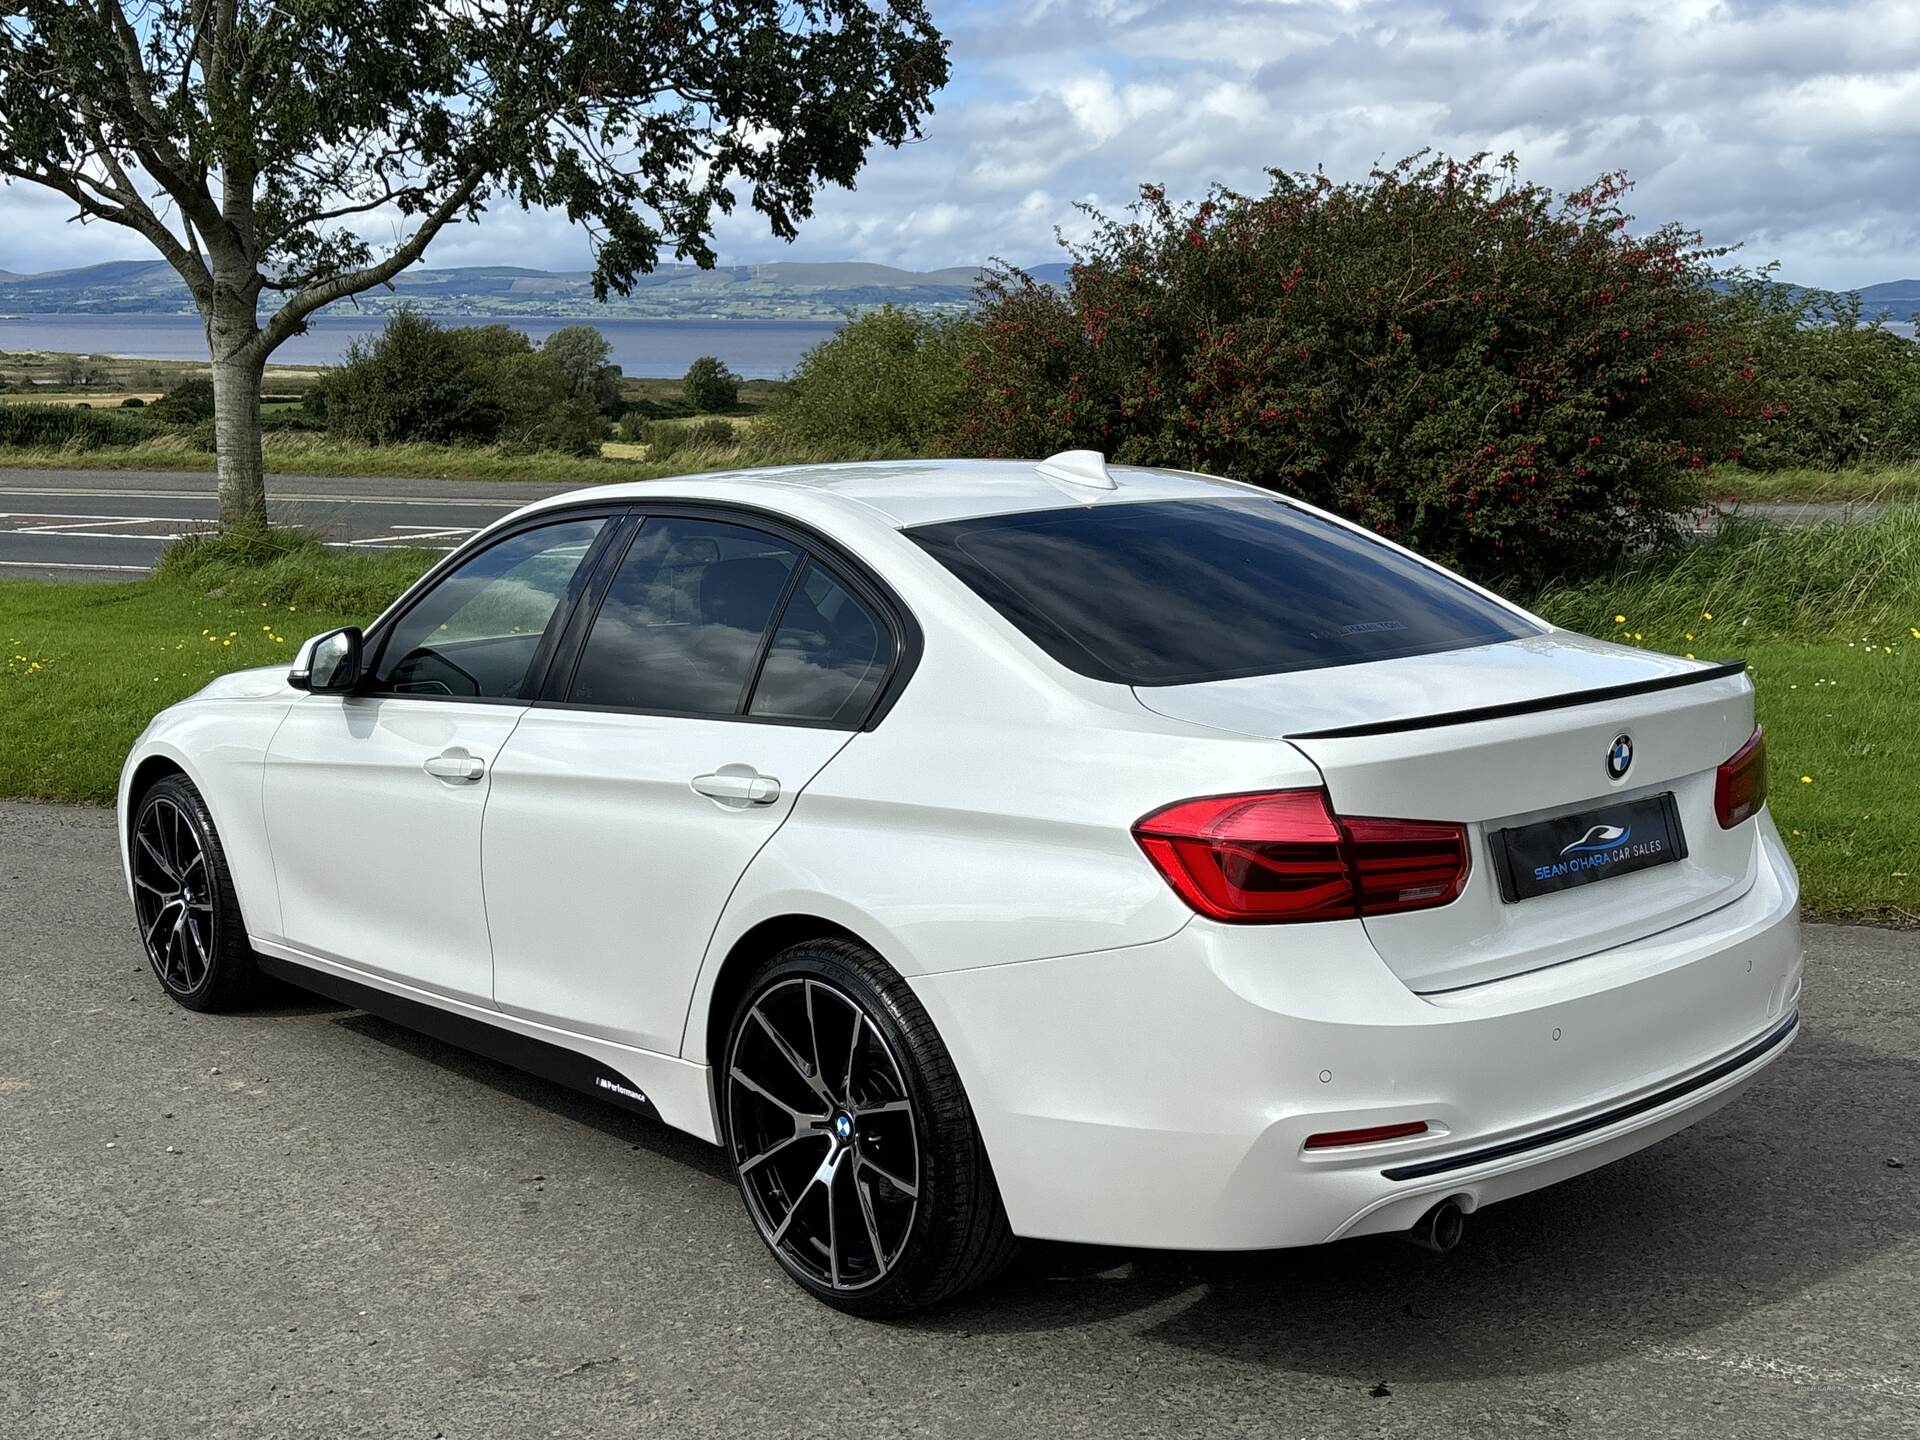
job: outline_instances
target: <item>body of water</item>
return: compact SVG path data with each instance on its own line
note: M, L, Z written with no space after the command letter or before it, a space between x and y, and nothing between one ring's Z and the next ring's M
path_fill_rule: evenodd
M805 350L838 331L838 321L731 320L691 321L577 317L483 317L445 316L434 318L447 327L505 322L538 342L558 328L588 323L608 338L613 360L626 374L643 377L679 377L698 356L715 355L746 379L777 378L788 373ZM41 350L151 359L207 359L205 335L197 316L30 315L0 318L0 351ZM309 332L285 342L270 359L278 364L332 364L340 361L349 342L381 331L386 317L325 314L312 321Z

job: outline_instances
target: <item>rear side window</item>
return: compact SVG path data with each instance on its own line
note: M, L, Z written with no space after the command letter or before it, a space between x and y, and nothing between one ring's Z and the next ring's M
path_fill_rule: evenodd
M832 725L855 725L866 716L893 656L890 632L872 611L823 570L811 566L784 611L753 692L749 713L756 717L814 721Z
M1537 628L1466 586L1362 534L1270 499L1249 498L1135 503L1043 511L917 527L907 533L1061 664L1093 678L1138 686L1175 685L1336 666L1463 648L1538 634Z

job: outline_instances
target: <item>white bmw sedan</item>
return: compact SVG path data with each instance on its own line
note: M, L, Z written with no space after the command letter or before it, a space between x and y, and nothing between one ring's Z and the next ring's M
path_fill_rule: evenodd
M1683 661L1566 632L1347 522L1266 491L1072 453L1044 462L903 462L754 471L596 489L530 505L450 555L371 625L309 640L292 666L230 674L155 718L126 761L119 794L125 872L143 944L166 991L193 1010L231 1005L265 973L466 1044L724 1146L753 1224L792 1279L829 1304L872 1315L934 1303L992 1275L1022 1236L1145 1247L1253 1250L1399 1231L1445 1249L1469 1212L1646 1148L1735 1098L1794 1038L1802 978L1796 875L1767 810L1764 750L1742 664Z

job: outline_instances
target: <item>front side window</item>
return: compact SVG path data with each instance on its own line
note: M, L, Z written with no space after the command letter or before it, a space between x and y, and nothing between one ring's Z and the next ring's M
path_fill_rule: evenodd
M1175 685L1351 664L1490 644L1539 633L1536 627L1488 597L1377 540L1276 500L1251 497L1130 503L1049 510L918 527L907 533L1058 662L1092 678L1139 686Z
M802 557L796 548L762 532L722 522L676 517L652 517L645 522L619 565L586 639L567 697L571 703L655 712L704 715L740 715L772 622Z
M521 697L545 631L581 574L582 564L607 521L598 517L554 524L516 534L484 550L444 577L397 621L387 635L370 688L378 692L407 695L492 699Z

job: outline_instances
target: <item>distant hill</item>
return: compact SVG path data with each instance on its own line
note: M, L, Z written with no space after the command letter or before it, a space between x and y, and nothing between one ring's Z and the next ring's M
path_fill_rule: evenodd
M432 314L470 316L595 316L670 319L767 319L832 320L887 304L954 314L968 309L979 270L963 266L920 273L864 262L782 262L704 270L691 265L668 265L639 278L631 295L595 303L588 272L554 272L510 266L413 268L397 278L392 287L361 295L334 308L380 314L406 303ZM29 275L0 271L0 314L192 314L188 292L168 265L157 260L114 262ZM1065 283L1065 264L1036 266L1032 273L1046 284Z

